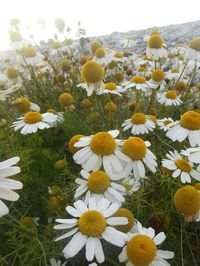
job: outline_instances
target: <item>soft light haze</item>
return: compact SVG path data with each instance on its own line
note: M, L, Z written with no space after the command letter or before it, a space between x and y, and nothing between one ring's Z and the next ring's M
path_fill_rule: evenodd
M145 0L141 1L127 0L120 1L114 0L57 0L53 1L41 0L30 1L26 0L9 0L1 2L0 17L0 50L5 50L9 48L9 39L8 32L10 28L10 20L16 17L20 19L24 30L22 31L23 35L28 36L29 33L33 33L36 39L38 40L42 38L51 38L56 31L54 24L54 20L58 17L65 19L66 25L73 29L72 38L77 29L77 22L80 21L83 28L85 28L88 36L95 36L107 34L117 31L125 32L125 31L141 29L157 26L162 26L172 24L182 23L200 19L199 12L200 4L198 0L191 0L187 2L172 0L165 1L157 0ZM46 23L46 30L45 34L39 31L36 21L42 18ZM26 29L26 25L30 26L30 29Z

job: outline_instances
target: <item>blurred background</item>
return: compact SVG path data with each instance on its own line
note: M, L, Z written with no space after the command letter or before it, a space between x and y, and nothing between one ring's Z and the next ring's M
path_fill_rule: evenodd
M197 20L199 19L199 0L181 1L167 0L169 1L151 0L136 1L130 0L117 1L115 0L70 0L56 0L52 1L42 0L29 1L25 0L9 0L1 2L0 17L0 23L1 27L0 34L0 51L9 50L9 40L10 20L14 18L20 19L20 29L24 38L29 38L31 33L34 37L35 41L46 40L54 37L55 30L54 22L57 17L62 17L68 26L66 34L73 38L77 37L77 28L85 28L87 36L96 36L108 34L116 31L123 32L131 30L137 30L157 26L162 26L170 24L182 23Z

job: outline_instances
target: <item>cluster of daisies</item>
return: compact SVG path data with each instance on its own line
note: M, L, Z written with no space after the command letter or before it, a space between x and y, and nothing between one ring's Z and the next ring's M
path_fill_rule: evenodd
M95 260L99 263L105 262L105 257L101 242L102 239L109 243L118 247L123 247L122 251L119 255L119 261L128 263L126 265L157 265L161 263L164 265L169 265L164 259L169 259L174 257L174 253L170 251L165 251L157 249L157 245L160 245L165 239L165 234L162 232L156 235L154 228L144 228L134 217L130 210L122 207L127 193L132 193L140 188L141 179L145 178L145 166L155 174L157 165L155 156L148 148L151 144L138 137L130 137L125 140L117 139L119 132L118 130L113 130L106 132L99 132L90 136L83 136L79 135L75 136L70 140L69 145L74 154L73 157L75 162L81 165L82 169L80 173L81 177L74 180L78 186L74 194L75 201L72 206L66 206L67 215L67 219L56 219L57 224L53 228L58 229L67 230L67 232L58 237L56 241L72 237L63 250L64 255L67 259L73 257L85 246L85 257L89 262Z
M103 263L106 259L106 244L119 247L118 261L129 266L159 266L170 265L166 260L174 258L174 252L161 250L159 246L163 243L166 237L164 232L156 233L154 229L143 227L130 210L124 207L127 196L139 190L151 176L156 174L159 163L156 152L151 147L150 141L154 133L168 142L170 149L160 163L163 170L167 171L168 175L184 185L175 192L173 200L176 211L182 215L186 222L200 221L200 118L199 105L200 89L198 72L200 65L200 38L192 39L187 48L179 44L169 52L160 32L152 31L144 40L147 44L146 55L136 55L128 49L134 49L134 42L129 36L121 43L126 51L122 53L106 46L99 40L90 42L86 37L76 41L66 39L60 43L57 39L41 44L39 53L32 42L23 39L16 20L10 32L11 47L15 52L15 62L5 64L0 70L0 101L11 109L8 117L14 116L10 126L16 135L39 134L41 130L55 128L64 123L68 113L86 110L94 115L97 105L99 111L110 119L115 130L100 131L90 136L76 135L71 138L68 144L68 149L73 155L74 162L81 168L80 174L75 180L76 186L73 205L66 207L66 217L57 219L53 229L64 230L55 240L64 240L63 254L66 260L62 265L66 265L69 259L77 255L82 250L90 266ZM19 195L14 191L22 188L22 182L7 178L20 173L20 169L16 164L20 157L14 157L0 163L0 199L11 201L18 201ZM129 99L131 100L130 109L132 115L123 118L115 117L118 123L114 123L113 114L119 109L126 111ZM0 217L7 214L10 209L0 200ZM65 26L63 19L58 19L55 24L59 32L63 33ZM49 263L61 266L61 262L52 258ZM80 28L79 35L84 33ZM98 123L98 115L94 123Z

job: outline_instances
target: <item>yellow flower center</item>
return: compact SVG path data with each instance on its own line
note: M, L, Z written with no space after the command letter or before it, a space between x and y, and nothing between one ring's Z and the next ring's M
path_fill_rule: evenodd
M98 237L102 234L106 227L106 221L104 217L100 212L93 210L89 210L82 214L80 218L79 217L78 225L80 232L85 235L91 237Z
M22 40L22 36L20 32L18 31L13 31L11 32L10 33L10 38L11 42L20 41Z
M34 221L32 217L29 216L25 216L21 218L20 221L21 224L27 227L30 227L34 225Z
M90 100L88 99L83 99L81 103L82 103L82 105L86 110L88 108L92 105Z
M176 83L175 89L178 91L182 91L186 89L186 84L182 81L180 81Z
M101 81L104 75L104 68L99 64L93 61L88 61L88 62L84 64L81 70L81 76L86 83L96 83Z
M128 224L124 225L121 225L115 226L116 229L122 232L127 233L130 231L134 224L135 223L134 218L134 217L131 211L130 211L126 208L119 208L118 211L113 214L112 217L124 217L128 219Z
M70 139L70 140L68 144L69 151L73 154L74 154L79 150L81 149L79 148L74 146L75 143L79 141L80 138L84 136L84 135L79 134L74 136Z
M113 102L108 102L105 106L105 111L110 112L116 112L117 111L117 107L115 103Z
M57 49L61 47L60 43L58 41L54 41L52 45L53 50L54 49Z
M182 213L186 215L193 215L197 213L200 209L200 194L198 190L195 187L188 185L177 190L175 194L174 195L174 204L176 208L177 212Z
M189 44L189 47L199 52L200 52L200 38L195 38L191 40Z
M7 76L9 79L13 79L18 77L19 76L19 72L17 68L13 67L9 67L7 70Z
M195 184L195 188L200 191L200 182L199 182Z
M179 73L179 71L177 69L173 68L172 68L170 72L173 73Z
M117 88L116 83L110 82L109 83L105 83L104 87L106 88L104 89L111 90L115 90Z
M30 108L30 103L29 99L25 98L17 98L19 99L15 99L17 100L13 103L16 108L19 112L23 113L27 112Z
M185 159L179 159L175 161L175 165L180 169L185 172L191 172L192 170L192 168L189 164Z
M177 98L177 94L175 90L168 90L165 94L166 98L172 99L176 99Z
M91 43L91 49L94 54L97 49L102 47L102 45L99 41L95 41Z
M108 188L110 185L110 179L108 175L105 172L101 171L96 171L91 173L88 179L88 183L87 184L91 192L95 193L96 194L101 194L105 192Z
M118 82L122 82L124 80L124 76L123 72L119 72L117 73L116 73L115 77L117 81Z
M123 54L119 52L116 52L114 56L115 57L120 59L123 58Z
M140 160L144 158L146 154L147 149L146 146L145 142L140 138L138 137L129 137L124 143L122 147L122 149L123 153L130 157L131 159L136 160Z
M150 37L148 41L148 44L149 48L155 49L159 49L162 48L163 42L162 38L158 35L154 35Z
M36 55L36 50L32 47L27 47L23 49L23 56L27 58L35 57Z
M181 126L182 126L187 129L192 130L196 130L200 129L200 113L193 111L187 111L189 112L185 112L181 117L180 122Z
M24 117L24 122L27 124L34 124L38 122L42 121L42 115L38 112L28 112Z
M146 115L145 115L142 113L137 113L133 114L131 118L131 122L134 124L144 124L146 121Z
M90 144L91 150L95 153L99 155L105 156L103 155L109 155L113 153L116 147L116 143L114 137L113 139L112 135L106 132L97 132L92 138Z
M167 118L164 122L163 120L164 125L168 125L168 124L172 123L172 120L168 119Z
M68 106L72 105L73 101L73 96L71 94L67 93L64 93L60 95L59 98L59 103L64 106Z
M49 113L52 113L56 115L59 113L55 110L56 109L51 108L47 109L48 114Z
M131 82L133 83L140 84L145 84L146 82L146 81L145 77L138 76L134 76L131 78Z
M161 34L157 31L151 31L150 36L157 35L159 36Z
M152 74L152 79L157 82L159 82L163 80L164 78L164 74L163 70L159 69L158 69L154 70L154 72Z
M80 56L79 60L82 66L83 65L88 61L88 56L83 56L85 55L81 56Z
M106 54L104 49L102 48L98 48L97 50L96 48L95 54L97 58L101 58L105 57Z
M156 250L157 252L156 246L153 240L149 237L145 235L137 235L130 240L129 241L127 245L126 251L128 259L128 260L136 266L148 266L154 259L156 255Z
M149 115L149 117L154 124L157 125L157 119L155 115Z
M69 60L62 60L59 64L63 71L67 71L70 70L71 66L71 61Z
M108 66L108 69L113 69L117 66L117 62L116 61L112 61L108 64L107 68Z

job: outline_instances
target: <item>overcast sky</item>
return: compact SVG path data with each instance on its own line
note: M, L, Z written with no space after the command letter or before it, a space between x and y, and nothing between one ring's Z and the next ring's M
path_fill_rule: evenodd
M55 32L54 22L55 18L60 17L64 18L67 25L71 27L74 31L77 29L77 22L81 21L82 26L87 30L87 36L108 34L115 31L125 31L141 29L157 26L161 26L192 21L200 19L200 1L198 0L181 1L177 0L136 0L54 0L1 0L0 17L0 50L8 49L9 45L9 40L8 35L10 19L16 17L20 19L23 25L31 25L30 33L32 33L39 38L41 36L52 37ZM39 32L36 21L42 18L46 23L46 34L42 34Z

